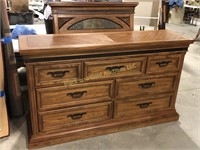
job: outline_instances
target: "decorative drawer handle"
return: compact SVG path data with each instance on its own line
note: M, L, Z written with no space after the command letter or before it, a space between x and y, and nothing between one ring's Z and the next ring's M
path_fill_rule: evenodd
M65 74L71 72L67 70L63 71L58 71L52 72L48 72L47 75L52 75L52 77L56 78L60 78L64 76Z
M72 120L76 120L81 119L83 115L88 114L85 112L81 113L80 113L69 115L66 117L71 117Z
M172 63L172 61L160 61L162 62L157 62L155 63L159 65L159 67L164 67L168 65L170 63Z
M120 71L120 69L126 67L123 65L119 66L106 67L106 70L108 70L113 73L116 72Z
M152 102L147 102L149 103L145 103L137 104L137 107L138 105L141 109L149 107L150 104L152 104Z
M82 97L84 93L87 93L87 91L81 91L81 92L67 93L67 96L71 96L73 98L78 98Z
M156 82L151 82L149 83L139 84L139 87L144 88L148 88L152 87L155 83Z

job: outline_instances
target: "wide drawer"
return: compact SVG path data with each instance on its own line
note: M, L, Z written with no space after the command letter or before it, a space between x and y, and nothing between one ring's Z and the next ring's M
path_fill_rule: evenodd
M37 95L37 99L38 109L41 110L56 108L67 106L72 106L85 104L103 101L107 101L112 99L113 95L113 89L112 91L113 85L113 81L104 81L100 82L94 82L81 84L77 84L69 87L59 87L41 88L36 90Z
M74 125L79 126L90 123L98 121L98 122L109 119L110 118L112 114L111 107L111 102L103 102L105 103L100 103L88 105L81 106L77 107L73 107L64 109L61 109L53 111L41 112L37 115L39 115L39 125L40 131L45 131L59 128L68 127L69 129L70 125L72 128Z
M151 73L164 72L172 72L177 71L181 68L182 62L183 64L184 53L178 54L164 54L163 56L163 54L151 56L148 57L147 73Z
M161 110L170 109L172 104L173 98L173 96L171 95L165 95L167 96L155 97L151 97L144 99L136 100L126 100L116 101L115 104L115 110L114 117L117 118L131 117L131 116L140 114L147 113L155 112Z
M81 62L73 62L75 63L69 62L70 63L65 62L67 63L58 63L50 64L50 63L43 65L37 65L34 67L35 81L36 85L45 85L60 84L73 79L77 79L81 78Z
M140 79L135 78L117 79L116 82L117 87L116 90L116 99L119 99L129 97L134 97L138 96L156 94L156 93L174 91L177 84L176 85L176 80L177 76L175 75L169 75L167 76L162 76L154 78L146 78Z
M116 77L121 76L135 75L139 75L144 74L145 71L146 57L128 57L129 56L125 57L112 59L105 59L97 60L85 61L84 64L84 74L85 80L90 80L102 78Z

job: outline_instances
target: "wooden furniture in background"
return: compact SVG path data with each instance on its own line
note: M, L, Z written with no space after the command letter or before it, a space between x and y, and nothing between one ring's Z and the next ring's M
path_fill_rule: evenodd
M4 93L3 95L4 87L4 71L3 58L2 47L0 43L0 92L1 92L0 96L1 94L0 99L0 138L4 137L9 135L9 131L8 116L7 112L6 99Z
M29 132L29 148L36 148L69 141L135 128L178 120L179 116L175 108L176 97L185 53L191 41L166 30L160 30L156 31L137 31L117 32L87 33L52 35L19 36L20 55L24 57L27 73L30 109L27 120Z
M168 23L169 17L169 11L170 9L169 4L169 0L162 0L163 12L163 18L165 19L163 19L165 23Z
M28 7L29 3L29 0L11 0L11 11L14 12L28 12L29 11Z
M134 10L138 3L118 2L51 2L49 3L52 9L54 33L58 34L59 33L91 32L114 31L128 31L133 30L134 21L133 20L134 14Z
M4 67L6 76L5 77L6 89L7 103L9 114L10 116L15 117L22 115L23 115L23 109L21 95L21 91L17 69L16 60L13 48L11 37L10 26L8 18L7 7L6 0L2 0L0 1L1 7L1 12L0 16L1 22L1 36L2 40L5 36L8 40L3 45L2 43L2 47L4 50L3 52L4 64L5 62Z

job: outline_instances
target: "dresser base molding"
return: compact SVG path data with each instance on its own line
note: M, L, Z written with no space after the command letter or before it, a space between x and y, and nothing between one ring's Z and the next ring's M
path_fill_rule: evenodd
M81 128L76 130L59 132L50 134L45 134L32 135L31 132L31 128L28 123L29 141L28 148L32 149L37 148L63 143L86 138L93 137L100 135L101 135L123 131L131 129L144 127L152 125L176 121L179 119L179 114L174 110L172 111L167 111L146 116L142 117L134 118L127 118L123 120L121 119L114 119L109 121L105 123L100 124L86 128L82 129Z

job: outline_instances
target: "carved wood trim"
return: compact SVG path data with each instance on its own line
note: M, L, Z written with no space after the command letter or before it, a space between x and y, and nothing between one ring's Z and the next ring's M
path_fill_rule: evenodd
M57 22L59 30L58 28L57 31L58 29L58 33L64 33L72 31L70 30L70 26L71 27L76 24L82 21L92 19L104 19L110 21L119 26L121 27L119 28L113 28L111 29L114 30L124 30L128 31L132 30L131 24L130 23L130 19L127 20L127 22L124 21L126 20L122 20L126 17L119 17L108 15L103 17L99 15L92 16L88 15L87 16L83 16L70 18L66 18L66 20L67 20L65 24L64 25L62 21L61 23L59 22L58 23ZM91 29L91 30L95 31L104 30L108 30L112 28L100 28L101 29ZM80 29L76 29L78 30L73 32L80 32L81 30L82 29ZM83 29L82 30L83 31L89 30L87 29ZM60 17L58 15L58 19L57 20L59 21ZM128 18L127 16L126 18ZM63 20L65 20L64 18ZM128 21L129 20L129 23Z
M58 25L59 29L68 22L72 19L74 18L58 18Z

